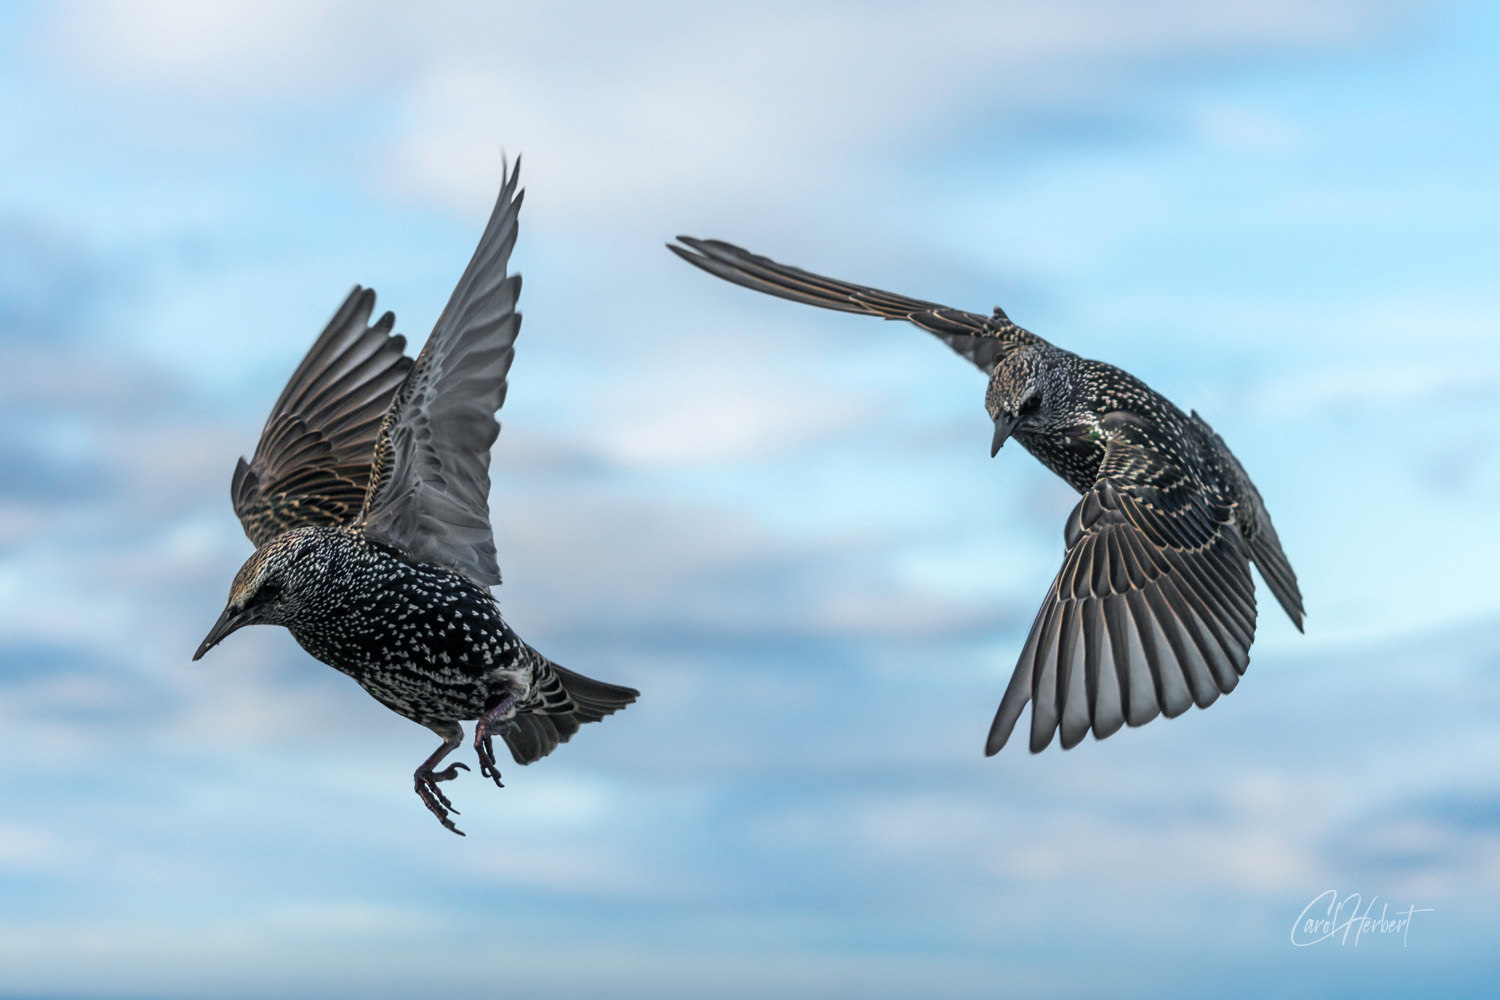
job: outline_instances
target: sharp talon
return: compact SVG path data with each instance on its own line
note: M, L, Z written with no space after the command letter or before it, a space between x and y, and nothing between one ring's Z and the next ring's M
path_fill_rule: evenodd
M438 820L444 828L460 836L467 836L449 817L460 813L438 786L439 782L456 779L459 769L469 771L468 767L461 763L452 764L442 771L434 771L433 767L460 743L461 733L460 729L457 737L445 736L443 745L414 772L414 789L423 803Z
M457 835L462 836L466 836L465 832L460 830L448 816L434 813L437 817L442 826Z
M492 779L497 787L504 788L494 755L492 740L488 734L484 734L476 742L476 750L479 758L481 775Z
M424 775L419 775L415 788L417 793L423 802L445 828L460 836L467 836L464 832L456 827L449 814L461 814L432 781L437 777L429 773Z
M462 764L455 764L440 772L430 772L428 776L429 780L433 782L437 782L453 780L457 777L459 767L468 772L468 767Z
M481 775L490 778L499 789L504 787L494 753L491 730L513 724L507 715L515 710L516 699L511 693L492 709L475 727L474 744L479 761Z

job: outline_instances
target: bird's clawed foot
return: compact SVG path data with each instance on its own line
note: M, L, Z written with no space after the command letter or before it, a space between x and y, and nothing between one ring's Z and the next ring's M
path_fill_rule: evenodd
M491 778L498 787L504 788L494 753L492 739L492 730L509 722L517 700L515 694L509 694L480 720L475 727L474 740L475 749L481 765L481 774Z
M460 769L467 771L468 767L461 763L455 763L442 771L434 772L425 764L414 773L414 788L423 802L445 828L461 836L466 836L452 821L450 814L456 815L460 813L438 786L439 782L452 780L456 778Z
M453 780L457 777L458 770L469 771L469 767L465 764L456 762L452 765L441 772L430 773L430 777L433 782L437 782Z
M450 723L441 725L430 725L445 741L414 773L414 789L423 802L445 828L460 836L465 835L453 822L449 816L460 813L437 785L441 782L455 779L460 769L467 771L468 767L461 763L455 763L440 772L433 770L446 756L462 742L462 728L456 724Z
M492 740L489 734L485 733L476 738L475 744L481 768L481 775L491 778L497 787L504 788L494 754Z

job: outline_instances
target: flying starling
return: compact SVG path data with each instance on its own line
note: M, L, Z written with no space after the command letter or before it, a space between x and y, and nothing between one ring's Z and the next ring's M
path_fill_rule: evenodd
M232 505L256 551L235 575L225 609L193 657L195 661L234 630L249 624L282 624L309 654L351 677L384 706L433 730L444 742L413 774L416 793L447 829L459 834L440 783L455 778L462 763L434 770L463 741L462 721L475 720L474 741L482 773L501 785L491 737L501 735L518 765L533 763L570 738L583 723L598 721L636 700L639 692L587 678L553 663L521 639L502 618L489 588L501 582L488 512L490 450L500 431L494 415L503 402L521 316L516 310L521 276L506 274L522 200L516 163L503 185L479 245L416 361L406 357L390 311L370 326L375 292L356 286L307 354L276 401L251 462L240 459L231 482Z
M1297 582L1256 487L1223 441L1197 413L1186 414L1138 379L1111 365L1078 357L1015 325L999 307L988 317L812 274L716 241L681 237L670 249L702 270L751 289L824 308L910 322L936 335L990 376L984 404L994 425L991 457L1012 437L1083 496L1066 522L1064 563L1035 619L989 733L985 753L993 755L1006 743L1028 700L1033 704L1029 749L1039 753L1060 729L1064 749L1077 745L1091 729L1098 740L1161 715L1174 718L1193 704L1204 708L1235 687L1248 664L1256 617L1251 561L1300 631L1304 614Z

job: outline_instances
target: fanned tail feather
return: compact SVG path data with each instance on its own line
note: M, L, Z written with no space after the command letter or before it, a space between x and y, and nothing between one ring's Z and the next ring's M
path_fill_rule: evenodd
M529 764L549 754L561 743L567 742L583 724L598 721L634 702L639 696L638 690L593 679L546 661L547 666L534 695L535 702L499 730L517 763L523 765Z

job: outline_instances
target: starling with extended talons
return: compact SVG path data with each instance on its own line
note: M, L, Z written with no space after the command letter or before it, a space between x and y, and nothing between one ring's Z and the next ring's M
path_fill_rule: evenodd
M751 289L819 307L910 322L939 337L990 376L985 405L994 427L991 455L1012 437L1084 496L1066 522L1064 564L1034 622L989 733L985 752L993 755L1006 743L1027 701L1033 702L1030 749L1040 752L1060 729L1062 747L1072 748L1091 730L1101 740L1120 728L1206 706L1235 687L1248 664L1256 617L1251 561L1300 631L1304 614L1297 582L1258 491L1224 442L1197 413L1186 414L1138 379L1108 364L1081 358L1017 326L998 308L988 317L811 274L718 241L681 237L670 249L702 270Z
M521 316L516 310L521 277L506 273L523 195L517 189L519 161L504 183L479 245L417 360L406 357L390 311L370 327L375 293L356 286L310 350L275 403L251 462L240 459L231 482L232 505L256 551L235 575L226 608L192 658L197 659L235 630L250 624L283 624L308 653L352 677L384 706L433 730L444 742L414 773L415 791L448 830L461 834L449 816L457 812L439 786L466 765L435 769L463 741L462 721L477 720L473 737L482 773L500 784L491 737L502 736L517 764L529 764L548 754L580 728L633 703L639 692L581 676L550 661L518 637L503 620L488 587L501 583L488 511L490 449L500 430L494 415L503 402Z

